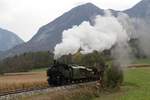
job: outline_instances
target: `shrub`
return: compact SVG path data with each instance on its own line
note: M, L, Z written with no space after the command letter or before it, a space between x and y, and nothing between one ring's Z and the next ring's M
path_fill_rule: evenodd
M121 83L122 85L123 79L123 70L118 66L114 66L114 65L110 67L106 70L104 77L104 84L106 88L116 88L120 87Z

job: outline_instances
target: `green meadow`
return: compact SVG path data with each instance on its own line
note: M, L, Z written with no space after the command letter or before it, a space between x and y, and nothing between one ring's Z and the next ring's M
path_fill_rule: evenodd
M119 91L111 93L105 93L101 94L99 98L93 99L96 100L150 100L150 68L135 68L131 69L127 69L124 73L124 81L123 85Z

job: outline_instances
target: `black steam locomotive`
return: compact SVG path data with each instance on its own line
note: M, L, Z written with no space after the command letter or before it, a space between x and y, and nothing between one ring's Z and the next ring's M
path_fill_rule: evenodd
M50 86L51 85L62 85L74 83L85 82L89 81L98 80L99 78L99 73L96 68L88 68L83 66L75 65L70 65L58 63L54 63L54 65L50 67L47 71L48 80L47 80Z

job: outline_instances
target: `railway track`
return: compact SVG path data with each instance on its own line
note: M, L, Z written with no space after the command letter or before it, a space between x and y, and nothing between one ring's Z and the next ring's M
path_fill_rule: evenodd
M19 89L12 91L4 92L0 93L0 97L3 96L11 95L24 92L28 92L33 91L46 89L51 87L45 87L43 88L38 88L24 89Z
M2 93L0 93L0 100L13 100L18 97L23 96L29 96L37 94L44 93L52 92L61 90L72 89L82 86L87 85L92 85L96 84L96 81L92 82L81 83L68 85L56 87L51 87L37 88L30 89L20 90L11 91Z

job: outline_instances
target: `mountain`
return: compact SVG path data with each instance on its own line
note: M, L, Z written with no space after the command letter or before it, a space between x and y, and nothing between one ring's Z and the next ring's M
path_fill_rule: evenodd
M146 33L144 34L150 33L150 27L149 29L150 25L150 19L149 21L150 17L150 0L143 0L141 1L133 7L130 9L124 11L124 13L128 14L134 24L135 28L137 34L141 34L142 32L142 34Z
M150 17L150 0L143 0L137 4L132 8L125 11L124 12L126 13L131 17L141 18Z
M40 28L36 35L33 37L29 43L34 44L34 49L39 50L39 49L42 50L50 50L50 49L52 50L57 43L61 42L62 33L63 31L68 29L75 25L79 25L80 24L84 21L88 21L92 24L93 24L92 22L92 18L99 14L102 15L104 14L103 10L90 3L85 4L74 8L72 9L68 12L64 14L55 20ZM39 48L40 47L42 48Z
M134 26L135 32L134 36L135 34L135 36L138 40L139 41L138 46L140 53L141 51L142 56L150 56L150 46L149 42L150 38L150 19L149 21L150 17L150 0L143 0L141 1L132 8L125 11L123 12L126 13L130 16L130 20L131 19Z
M147 31L148 34L150 31L149 26L150 28L150 19L149 21L150 17L150 0L143 0L141 1L133 7L130 9L124 11L124 13L128 14L132 20L135 25L136 30L141 32L144 33L142 32ZM142 28L143 26L144 30L140 28Z
M82 23L84 21L88 21L92 24L94 24L93 20L91 19L97 15L104 15L104 10L101 9L91 3L87 3L76 7L65 13L61 16L46 25L42 26L37 33L29 42L19 45L12 49L4 53L5 57L10 56L17 54L20 54L26 52L46 51L53 51L54 48L57 43L61 42L62 33L63 31L68 29L74 26L74 25L78 25Z
M99 8L91 3L87 3L76 7L65 13L51 22L46 25L42 26L38 31L36 35L29 41L26 43L19 45L18 45L12 49L7 51L8 52L3 53L2 57L6 57L15 55L16 54L20 54L26 52L46 51L53 51L55 45L61 42L62 32L74 26L74 25L78 25L82 23L84 21L88 21L92 24L94 24L93 20L91 19L97 15L104 15L104 10ZM149 22L150 10L150 0L143 0L137 4L132 8L124 11L123 12L129 15L133 20L140 19L139 23L137 23L135 22L137 29L140 27L141 22L145 24L145 26L149 27L150 25L150 24L147 24L148 20ZM112 15L117 15L118 11L111 10L111 12L114 14ZM149 29L148 27L147 29ZM139 32L141 32L140 30ZM145 23L146 22L146 25Z
M3 50L4 51L8 50L15 46L20 44L23 43L23 40L22 40L16 35L14 33L7 30L1 29L0 27L0 54Z

